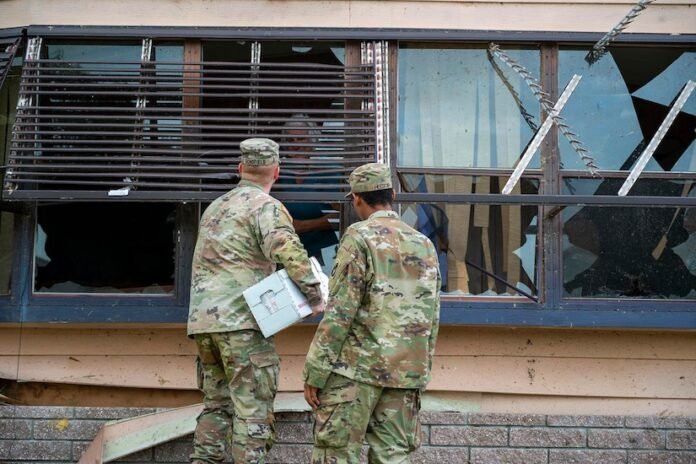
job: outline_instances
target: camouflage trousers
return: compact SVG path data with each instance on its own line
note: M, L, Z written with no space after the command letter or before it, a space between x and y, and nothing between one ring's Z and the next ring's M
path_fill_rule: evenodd
M420 390L409 389L384 388L363 383L332 373L325 387L319 393L320 406L314 413L314 447L312 455L312 464L359 464L363 440L366 439L369 446L368 459L370 463L381 464L411 463L410 454L420 446Z
M231 453L236 464L263 464L275 438L273 403L277 390L279 371L279 358L272 338L266 340L259 331L252 330L202 334L194 336L198 349L198 386L204 394L204 411L198 416L194 437L194 450L190 462L211 464L224 462L226 446L231 434Z

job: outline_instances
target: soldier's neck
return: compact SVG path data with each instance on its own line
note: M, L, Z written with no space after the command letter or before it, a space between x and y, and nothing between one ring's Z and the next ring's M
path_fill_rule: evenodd
M367 213L366 218L368 218L373 214L376 212L381 211L392 211L392 207L389 204L370 206L368 206L368 210L365 212Z
M272 187L274 183L274 181L266 182L262 182L255 178L250 177L242 175L241 178L242 179L246 181L254 184L258 186L267 194L269 194Z

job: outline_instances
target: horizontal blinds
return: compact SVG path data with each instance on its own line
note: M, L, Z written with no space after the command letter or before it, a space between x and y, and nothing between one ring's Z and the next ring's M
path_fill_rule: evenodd
M23 68L18 109L5 185L6 199L136 199L173 201L214 198L235 185L240 141L249 137L270 137L281 144L281 178L274 188L279 197L292 192L314 192L320 200L323 192L338 192L346 189L345 178L355 166L376 160L375 67L371 64L352 66L336 65L202 61L189 63L143 59L139 62L117 61L69 61L28 57ZM288 129L299 121L311 127L304 136L288 135Z

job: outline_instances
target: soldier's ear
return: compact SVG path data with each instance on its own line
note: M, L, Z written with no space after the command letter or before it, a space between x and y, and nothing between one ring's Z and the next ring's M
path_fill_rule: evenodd
M275 167L273 175L273 179L274 181L278 180L280 172L280 168L279 164L276 164Z
M238 171L240 175L241 176L243 172L243 165L244 164L240 163L238 165Z

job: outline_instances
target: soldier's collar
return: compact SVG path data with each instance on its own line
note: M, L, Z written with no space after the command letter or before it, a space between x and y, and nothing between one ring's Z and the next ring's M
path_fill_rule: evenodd
M264 190L262 186L251 181L245 179L241 179L236 186L241 187L251 187L256 188L260 190Z
M389 210L380 210L375 212L370 215L370 219L383 217L387 217L396 219L400 218L397 212Z

